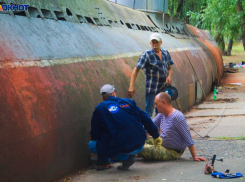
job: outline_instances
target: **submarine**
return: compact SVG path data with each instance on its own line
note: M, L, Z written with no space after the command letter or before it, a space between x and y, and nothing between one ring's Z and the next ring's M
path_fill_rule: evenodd
M0 181L12 182L21 181L47 182L56 180L79 169L88 167L90 163L90 154L88 148L88 143L90 139L90 122L95 106L101 102L99 90L106 83L113 84L117 88L119 97L127 97L128 90L131 74L142 52L150 48L149 38L152 33L157 32L162 36L162 48L168 50L174 62L172 80L172 85L178 89L180 106L184 111L201 102L211 90L214 84L220 83L223 73L223 62L221 53L215 41L207 31L196 28L175 17L171 17L167 12L168 7L167 0L145 0L121 1L93 0L0 0L0 83ZM133 98L142 110L145 105L145 80L143 71L139 71L135 84L136 93Z

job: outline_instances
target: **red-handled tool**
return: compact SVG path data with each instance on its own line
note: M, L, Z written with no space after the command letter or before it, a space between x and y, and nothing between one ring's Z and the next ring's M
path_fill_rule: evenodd
M205 169L204 170L204 174L211 174L214 170L214 163L216 156L214 153L211 164L210 163L206 163Z

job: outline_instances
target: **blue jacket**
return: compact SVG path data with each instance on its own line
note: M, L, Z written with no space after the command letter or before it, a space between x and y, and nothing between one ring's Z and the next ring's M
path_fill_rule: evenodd
M120 98L111 96L106 99L108 100L102 102L96 107L92 117L91 124L91 140L97 140L97 144L96 147L99 159L104 159L109 158L115 156L119 153L126 153L131 152L143 146L146 139L146 135L145 128L153 138L159 138L158 128L154 124L149 116L139 108L133 100L125 98Z

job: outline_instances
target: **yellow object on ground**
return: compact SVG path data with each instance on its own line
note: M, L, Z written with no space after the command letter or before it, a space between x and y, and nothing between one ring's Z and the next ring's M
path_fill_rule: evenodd
M144 146L144 148L139 154L142 158L146 159L157 160L161 160L165 161L170 160L174 160L178 159L182 156L184 152L183 153L179 153L171 149L168 149L162 146L161 146L159 150L159 148L154 146L154 139L152 137L148 137Z

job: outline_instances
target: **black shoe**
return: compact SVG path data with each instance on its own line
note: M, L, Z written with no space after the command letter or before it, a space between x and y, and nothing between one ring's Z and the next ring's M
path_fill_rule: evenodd
M128 170L131 165L133 165L133 164L136 160L137 159L135 155L131 155L130 157L129 155L129 158L121 163L123 164L119 166L116 168L119 170Z

